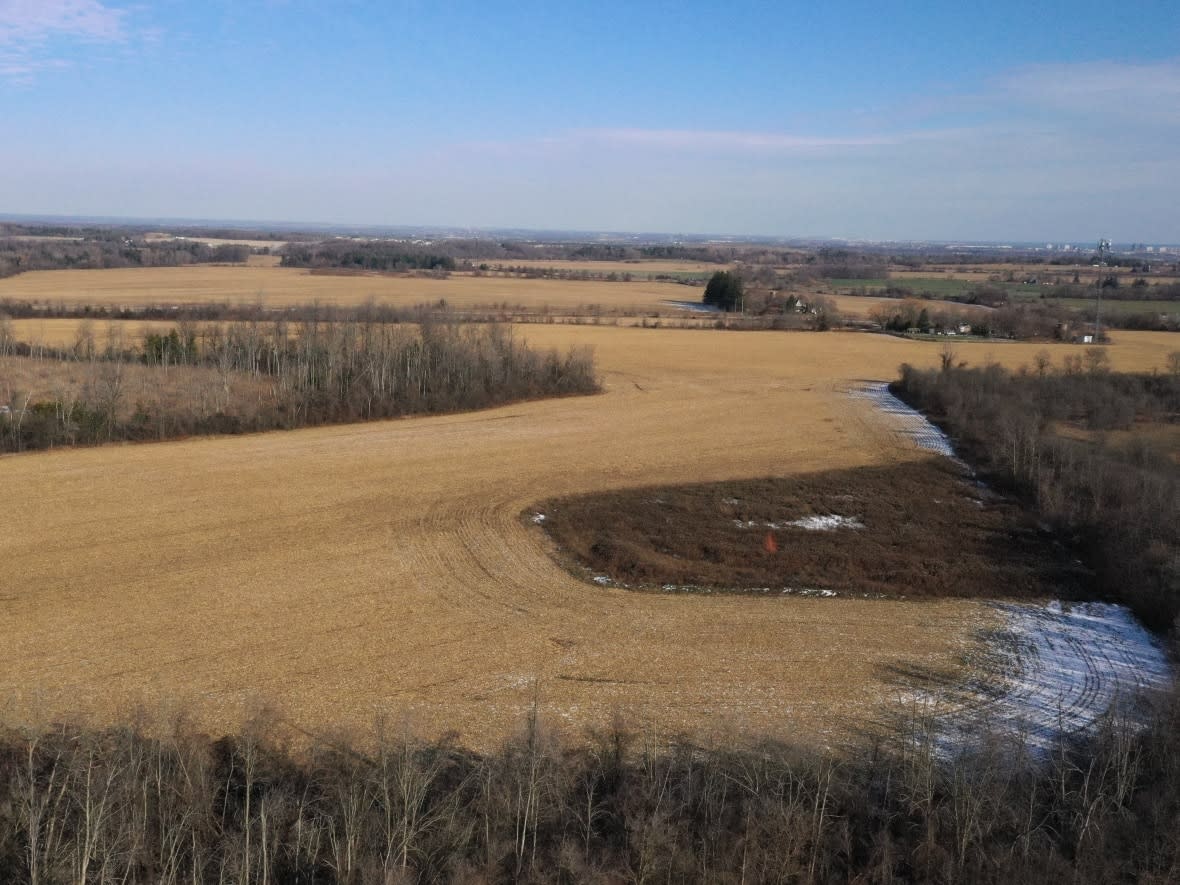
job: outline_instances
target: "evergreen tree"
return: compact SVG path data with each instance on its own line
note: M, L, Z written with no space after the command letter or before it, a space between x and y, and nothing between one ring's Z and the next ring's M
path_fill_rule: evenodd
M703 299L703 303L717 307L722 310L731 311L741 306L744 293L742 281L736 273L727 271L717 271L712 276L707 284Z

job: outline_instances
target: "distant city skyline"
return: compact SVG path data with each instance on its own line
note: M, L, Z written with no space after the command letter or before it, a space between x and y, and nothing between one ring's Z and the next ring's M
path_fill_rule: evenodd
M0 159L7 171L0 212L25 215L151 217L351 225L625 231L807 238L1092 244L1099 237L1158 245L1180 242L1180 18L1170 2L1020 4L1005 0L969 11L948 3L697 3L504 4L281 0L130 2L126 0L0 0Z

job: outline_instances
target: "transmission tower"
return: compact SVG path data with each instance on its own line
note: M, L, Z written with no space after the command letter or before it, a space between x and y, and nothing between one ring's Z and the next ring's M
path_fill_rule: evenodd
M1095 338L1095 343L1100 343L1102 337L1101 324L1101 297L1104 281L1102 269L1107 267L1111 251L1111 243L1109 239L1099 238L1097 246L1097 265L1099 269L1096 280Z

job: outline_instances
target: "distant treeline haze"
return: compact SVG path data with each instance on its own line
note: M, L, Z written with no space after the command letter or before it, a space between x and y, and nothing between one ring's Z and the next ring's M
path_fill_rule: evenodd
M0 238L0 278L34 270L93 269L181 266L202 263L229 263L245 261L252 251L244 245L224 244L213 246L191 240L145 240L107 234L81 239L59 239L37 240Z

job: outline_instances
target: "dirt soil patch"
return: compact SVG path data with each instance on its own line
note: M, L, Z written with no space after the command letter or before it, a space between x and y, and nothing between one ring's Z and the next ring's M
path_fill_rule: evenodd
M938 458L908 463L829 471L788 477L626 490L551 501L530 517L551 535L573 571L634 588L673 590L737 590L776 593L824 590L850 595L988 598L1085 595L1087 578L1068 553L1016 506L974 483L953 464Z

